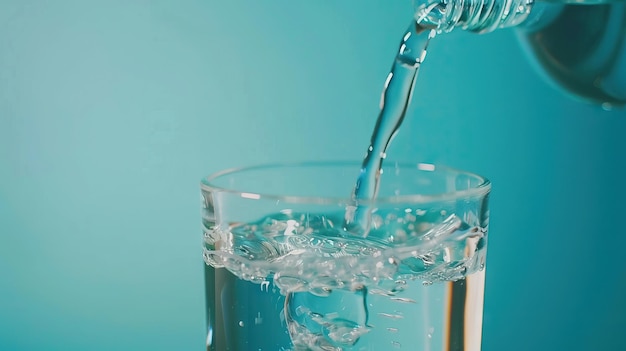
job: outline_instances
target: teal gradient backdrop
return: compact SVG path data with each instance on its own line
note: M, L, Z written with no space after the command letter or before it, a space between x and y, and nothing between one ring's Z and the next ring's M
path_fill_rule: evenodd
M222 168L263 162L308 159L357 159L363 155L377 112L380 91L401 35L411 15L411 1L291 1L287 0L83 1L0 0L0 350L202 350L204 339L204 313L199 206L199 178ZM407 119L388 153L395 158L442 163L490 176L493 188L483 350L620 350L626 315L625 213L626 209L626 110L607 111L569 99L541 79L528 62L511 29L482 36L460 32L440 37L431 44Z

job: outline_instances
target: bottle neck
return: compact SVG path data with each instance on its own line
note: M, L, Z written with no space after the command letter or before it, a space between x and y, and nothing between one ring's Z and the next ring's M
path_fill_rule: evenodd
M437 28L437 32L448 32L456 28L479 33L487 33L499 28L513 27L532 19L531 12L535 0L415 0L415 18L417 22L426 26Z

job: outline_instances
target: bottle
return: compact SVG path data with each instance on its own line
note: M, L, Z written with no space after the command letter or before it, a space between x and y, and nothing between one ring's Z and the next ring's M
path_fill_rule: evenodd
M626 104L626 0L551 0L535 2L531 0L415 0L416 9L415 16L418 23L436 27L438 32L448 32L456 28L479 33L487 33L500 28L517 27L520 40L530 54L531 58L550 81L578 98L600 104L606 109Z

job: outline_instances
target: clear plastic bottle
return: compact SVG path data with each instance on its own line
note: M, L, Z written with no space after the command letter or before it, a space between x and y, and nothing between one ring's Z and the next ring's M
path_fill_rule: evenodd
M595 0L552 0L535 2L531 0L416 0L416 20L421 23L437 27L439 32L447 32L456 28L479 33L487 33L499 28L517 27L520 40L540 68L551 81L563 89L585 100L601 104L605 108L626 105L626 0L607 1Z

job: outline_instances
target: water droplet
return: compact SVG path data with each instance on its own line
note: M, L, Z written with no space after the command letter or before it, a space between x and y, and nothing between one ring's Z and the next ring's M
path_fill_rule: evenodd
M429 286L433 284L433 282L432 281L428 281L426 280L422 282L423 286Z
M244 327L244 322L243 321L239 321L238 325L241 327Z
M603 110L607 111L611 111L613 109L613 105L612 104L608 102L603 102L601 106Z
M392 341L391 343L393 347L398 348L398 349L401 348L401 343L396 341Z
M263 323L263 317L262 319L261 314L259 311L257 314L257 317L255 317L255 325L259 325Z

